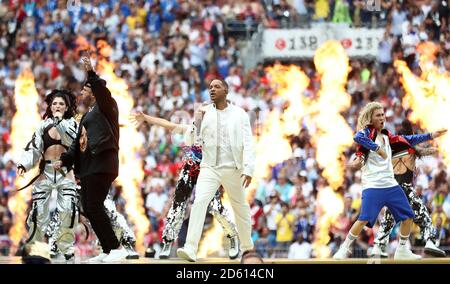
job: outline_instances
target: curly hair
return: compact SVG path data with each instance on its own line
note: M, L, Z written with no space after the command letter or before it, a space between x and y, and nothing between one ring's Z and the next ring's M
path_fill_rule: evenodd
M76 97L71 91L67 90L64 90L57 89L53 90L46 96L45 101L47 104L47 108L45 114L43 115L43 119L49 118L53 118L53 113L52 115L51 107L53 100L57 97L59 97L63 99L65 103L68 108L66 112L64 113L63 118L66 119L72 118L77 112Z
M371 124L372 115L375 110L379 109L383 109L383 107L380 103L376 102L370 102L362 109L359 115L357 125L357 131L359 131Z

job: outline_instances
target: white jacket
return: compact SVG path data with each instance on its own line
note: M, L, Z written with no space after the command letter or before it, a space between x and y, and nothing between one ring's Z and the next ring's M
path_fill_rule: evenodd
M231 114L227 123L230 142L234 161L238 169L242 171L244 175L252 176L254 171L255 164L255 153L251 127L248 114L241 108L229 103L228 106L230 109ZM185 143L190 146L198 141L202 147L202 158L201 167L208 166L215 167L216 165L218 153L218 114L214 104L210 104L206 109L200 128L199 137L196 138L196 129L195 125L188 127L185 133Z
M55 127L59 134L61 138L61 142L63 146L70 147L73 140L76 138L78 129L78 123L73 117L68 119L63 119L58 122L58 121L52 118L48 118L40 122L39 126L26 146L17 164L23 166L26 171L30 170L32 168L39 163L40 159L44 154L44 147L43 136L45 128L52 124Z

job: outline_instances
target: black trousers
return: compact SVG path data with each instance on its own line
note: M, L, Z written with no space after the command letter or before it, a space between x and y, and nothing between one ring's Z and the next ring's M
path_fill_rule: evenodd
M120 244L115 235L109 218L104 207L104 203L112 183L116 177L116 175L110 174L93 174L81 178L81 199L83 208L91 224L93 229L99 240L102 247L103 252L108 254L113 249L117 249L120 245Z

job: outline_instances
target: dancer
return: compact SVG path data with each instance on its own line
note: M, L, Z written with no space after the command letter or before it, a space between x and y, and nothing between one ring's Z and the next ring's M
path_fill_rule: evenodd
M163 248L158 257L165 260L170 257L171 249L173 243L177 238L184 220L184 216L188 201L197 182L202 154L201 142L197 138L192 146L184 148L183 164L176 187L173 201L167 216L162 238L163 242ZM229 253L229 259L235 259L239 253L238 234L234 224L231 220L226 209L223 205L220 198L220 191L217 190L216 195L210 203L208 209L220 223L230 242ZM175 133L182 134L188 130L189 126L187 125L176 124L164 119L153 117L140 112L131 115L132 120L138 125L145 121L149 123L163 127Z
M196 261L196 256L208 205L221 184L227 192L235 215L238 234L240 242L240 249L244 252L254 247L251 237L251 219L250 208L245 195L245 189L251 182L254 169L254 153L252 133L249 118L244 110L227 102L226 97L228 93L228 84L222 80L216 79L211 81L209 88L210 96L214 104L208 106L204 112L204 116L188 129L188 145L192 145L197 135L202 142L202 160L200 166L200 173L197 181L196 194L189 221L187 236L185 246L177 250L178 256L189 261Z
M74 257L74 246L75 236L74 231L78 218L77 204L78 200L76 185L71 167L65 167L55 170L51 165L71 144L76 135L78 126L74 116L76 112L76 96L68 90L53 90L46 98L47 108L42 121L27 146L17 165L17 175L21 176L39 163L39 173L27 186L34 182L32 193L32 207L27 219L29 234L28 243L43 242L45 238L45 233L50 220L49 203L53 188L57 191L57 211L60 217L61 225L54 233L56 243L60 252L68 260Z
M139 254L135 250L135 245L136 239L135 235L133 231L128 225L125 218L122 214L118 212L111 194L109 194L104 202L105 209L108 216L110 220L115 234L117 238L122 245L127 251L128 255L127 255L126 259L139 259ZM56 243L56 239L57 235L56 233L61 225L61 220L58 211L56 211L51 220L48 227L46 235L48 236L49 242L51 249L52 254L54 255L58 252L58 247Z
M106 82L100 78L94 71L89 58L85 54L82 59L87 75L87 81L81 93L84 101L90 110L82 117L77 136L67 152L62 154L59 161L55 162L53 166L58 170L63 166L70 166L75 165L75 171L81 180L81 194L82 206L102 247L102 251L98 256L91 258L88 262L96 262L100 261L107 262L119 261L125 259L128 254L125 248L121 246L112 228L111 222L105 210L104 203L112 183L118 175L119 163L118 153L119 149L119 124L118 119L119 113L117 104L106 86Z
M439 136L443 134L447 130L441 130L431 134L395 136L383 129L385 122L384 110L381 104L377 102L372 102L367 104L361 112L358 119L358 131L354 138L355 142L361 146L358 152L358 156L362 157L364 164L362 168L362 199L361 212L358 220L353 225L344 242L334 256L335 259L342 259L347 258L350 251L350 246L357 237L365 225L372 228L382 207L387 206L392 213L396 222L401 222L399 238L399 244L394 255L394 259L419 259L422 257L413 253L406 245L411 230L412 220L414 214L403 191L395 179L391 161L392 157L393 144L398 141L404 141L412 146Z
M426 242L425 247L425 252L434 256L445 257L447 253L436 246L436 230L433 225L428 210L420 197L417 196L413 185L416 158L428 155L433 155L439 151L436 147L423 148L418 146L410 147L408 143L402 142L407 148L397 157L393 156L392 160L395 179L399 184L407 197L415 216L413 220L420 228L422 239ZM391 212L387 209L384 214L378 233L374 242L374 246L368 256L375 256L388 257L387 248L389 241L389 236L395 224L395 221ZM406 119L402 124L402 128L399 132L400 135L413 135L412 124ZM362 159L360 155L353 163L353 168L357 169L361 167ZM401 141L396 143L402 143Z

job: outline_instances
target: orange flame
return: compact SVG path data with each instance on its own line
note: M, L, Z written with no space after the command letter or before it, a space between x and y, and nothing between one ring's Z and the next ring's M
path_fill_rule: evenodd
M436 58L436 54L439 50L439 46L438 46L432 42L422 42L417 46L417 50L421 56L420 58L421 66L425 63L434 61Z
M101 56L105 57L105 58L109 57L112 53L112 49L110 45L105 41L103 40L99 40L97 43L97 48L99 51Z
M288 105L282 114L277 110L271 111L264 123L261 135L256 144L256 167L250 188L254 190L257 182L268 176L270 167L282 162L290 158L292 154L292 150L287 136L293 134L297 136L301 128L301 121L306 112L309 101L302 94L309 84L309 79L299 67L293 65L289 66L276 65L265 70L270 78L270 83L273 89L276 90L276 95L284 99ZM271 145L274 147L267 147Z
M288 106L286 110L285 109L281 118L284 125L284 135L298 135L301 128L301 120L305 114L305 110L308 104L307 99L302 94L309 84L309 79L303 71L298 67L293 65L289 66L275 65L274 67L266 69L270 78L270 82L272 87L277 90L277 94L287 102Z
M317 258L324 258L329 257L331 252L327 245L330 240L329 233L330 228L333 223L336 222L337 217L342 213L344 209L344 205L343 198L333 190L330 186L326 186L318 191L317 198L317 204L316 208L315 213L318 218L315 234L315 239L313 245L314 250Z
M336 189L343 183L344 171L344 157L343 153L353 142L353 134L352 130L346 122L341 112L346 110L350 107L351 99L350 95L346 92L345 87L347 80L347 76L350 70L348 57L344 49L340 43L336 41L328 41L321 46L316 52L314 59L315 66L321 77L321 87L318 93L318 99L315 103L314 109L316 110L313 120L318 128L319 132L315 137L317 152L316 156L318 164L324 169L322 174L328 181L332 188Z
M322 176L328 181L331 187L325 187L318 195L318 201L319 212L318 225L316 231L316 238L313 246L318 257L328 257L330 252L327 246L329 239L328 233L331 225L337 218L343 209L343 202L342 198L332 190L341 186L344 180L344 157L343 152L353 144L353 132L345 120L341 113L350 107L351 98L346 92L345 87L347 80L347 76L350 70L349 64L349 60L342 45L336 41L328 41L317 50L314 58L314 62L317 70L321 77L321 88L318 93L318 98L313 107L313 115L312 119L317 127L318 131L314 134L313 139L316 149L316 158L319 166L323 168Z
M12 129L11 136L13 157L16 161L20 156L26 143L31 139L32 135L39 125L41 118L38 111L38 93L35 87L35 83L33 73L28 69L24 69L17 79L15 83L14 97L17 110L12 121ZM26 235L25 222L27 210L27 202L30 198L30 190L23 190L12 195L8 202L8 206L12 213L14 219L12 228L9 233L10 238L14 244L10 252L14 254L20 241ZM17 178L15 182L16 189L24 186L32 177L36 175L36 170L26 172L23 178Z
M205 232L205 236L201 240L199 245L198 254L197 253L198 258L205 258L209 256L213 256L223 249L223 238L224 234L222 229L219 223L216 218L213 218L213 223L210 229Z
M394 65L398 73L401 75L400 80L406 93L402 103L405 107L413 109L408 118L414 123L419 123L421 127L430 131L434 131L443 128L450 129L450 111L450 100L447 95L450 89L450 74L446 71L440 71L434 63L435 55L439 47L429 41L418 46L417 49L421 54L419 64L423 73L418 77L413 74L404 61L396 60ZM450 135L447 134L439 138L438 150L443 154L444 162L448 167L450 164Z
M198 254L197 253L198 258L204 258L210 256L220 256L220 253L224 251L223 243L224 237L224 232L218 220L214 217L212 227L206 232L199 245ZM231 220L234 220L234 214L233 210L230 210L231 206L228 195L225 191L222 198L222 205L228 209L227 211Z
M94 54L96 50L95 46L91 45L86 38L82 36L78 36L75 42L76 44L75 53L76 57L80 51L88 51L93 53Z
M132 96L128 92L128 85L124 80L116 76L114 72L114 64L103 58L98 63L98 68L103 78L107 81L108 87L117 103L119 107L119 123L121 127L120 132L121 138L119 142L120 151L119 152L119 159L120 163L118 181L123 187L123 196L126 201L126 211L132 222L136 233L136 248L140 253L144 253L144 237L150 227L150 223L145 214L144 207L144 203L139 186L139 184L144 178L141 162L135 155L142 146L139 142L138 132L129 120L129 114L131 113L134 103ZM107 54L102 48L111 49L105 41L97 45L101 47L100 54Z

